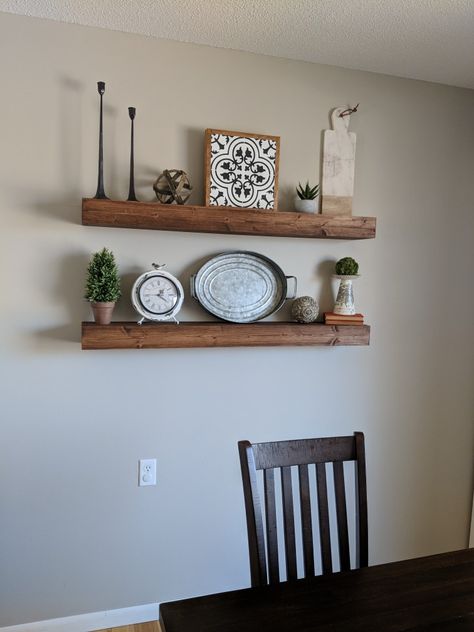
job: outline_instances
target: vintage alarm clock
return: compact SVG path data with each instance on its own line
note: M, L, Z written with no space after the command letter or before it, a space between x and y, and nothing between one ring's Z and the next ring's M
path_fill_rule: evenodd
M184 297L184 290L179 280L171 274L163 270L164 265L158 265L154 263L152 265L154 269L143 274L138 277L133 285L131 297L133 306L142 317L138 324L142 324L144 320L159 321L173 320L177 323L176 315L179 311L182 305Z

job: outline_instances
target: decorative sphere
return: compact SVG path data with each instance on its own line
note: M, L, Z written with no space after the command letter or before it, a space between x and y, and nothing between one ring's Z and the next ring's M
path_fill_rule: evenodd
M192 189L188 176L183 170L164 170L162 174L158 177L153 186L157 199L164 204L171 204L174 202L181 205L185 203L191 195Z
M309 323L313 322L317 319L319 312L319 305L311 296L303 296L294 300L292 305L291 312L292 318L298 322L303 323Z

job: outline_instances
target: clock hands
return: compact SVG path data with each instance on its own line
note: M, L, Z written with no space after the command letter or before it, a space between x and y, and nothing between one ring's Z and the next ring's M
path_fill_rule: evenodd
M168 298L165 296L164 295L164 291L161 291L155 294L147 294L147 296L156 296L164 299ZM169 298L170 295L167 297Z

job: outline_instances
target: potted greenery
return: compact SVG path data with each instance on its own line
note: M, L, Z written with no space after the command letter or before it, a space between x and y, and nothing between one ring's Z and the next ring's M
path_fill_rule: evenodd
M121 295L120 285L120 281L115 260L113 253L106 248L104 248L99 252L94 253L88 266L85 294L85 298L90 302L94 316L95 322L102 325L110 324L112 317L112 313L116 302Z
M357 261L350 257L345 257L337 261L335 268L337 276L349 276L353 278L358 276L359 265Z
M359 264L352 257L345 257L336 262L334 278L341 280L334 308L334 313L337 314L347 316L356 314L353 293L352 282L359 277L358 273L359 269Z
M309 181L308 180L304 188L300 182L297 188L296 187L295 207L298 212L315 213L317 212L317 198L319 194L319 183L314 186L309 185Z

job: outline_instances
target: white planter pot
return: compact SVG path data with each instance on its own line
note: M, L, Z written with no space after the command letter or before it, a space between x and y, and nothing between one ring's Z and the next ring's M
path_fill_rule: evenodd
M313 200L305 199L301 199L296 195L294 202L295 209L299 212L310 213L317 213L318 209L318 198Z
M340 284L334 308L334 313L337 314L347 316L356 314L353 292L352 282L360 276L358 275L334 275L334 278L340 279Z

